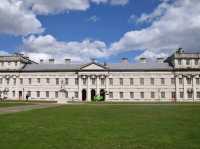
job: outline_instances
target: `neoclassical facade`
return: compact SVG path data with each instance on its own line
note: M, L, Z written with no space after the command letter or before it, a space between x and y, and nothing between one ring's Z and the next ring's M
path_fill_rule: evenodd
M103 96L104 101L129 102L195 102L200 101L200 53L187 53L180 49L165 60L160 58L154 61L149 61L142 57L138 63L129 63L128 59L123 58L121 62L114 64L101 64L93 60L89 63L85 64L80 64L72 63L70 59L66 59L64 64L55 64L53 59L49 59L49 63L45 63L42 59L39 64L20 54L16 54L11 56L0 56L0 98L19 100L25 100L28 95L30 100L39 100L56 101L60 103L66 103L69 101L90 101L94 100L94 96L99 95Z

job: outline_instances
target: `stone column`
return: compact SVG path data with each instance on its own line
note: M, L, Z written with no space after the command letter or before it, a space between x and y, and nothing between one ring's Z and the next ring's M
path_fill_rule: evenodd
M175 81L176 85L176 101L179 101L180 97L179 83L179 76L176 76L175 79L176 83Z
M99 83L100 79L99 81L100 77L98 75L96 78L96 94L99 95L100 95L100 91L99 86L101 85Z
M81 80L81 76L78 76L78 95L80 102L82 99L82 93Z
M109 92L109 76L106 76L105 80L106 86L106 93L108 95L106 95L105 96L105 102L107 99L107 97L108 96Z
M183 83L184 95L184 99L182 100L187 100L188 99L187 96L187 80L186 76L183 76Z
M91 80L90 76L87 76L87 101L91 101L91 97L90 84L90 78Z
M196 92L196 77L193 77L192 80L193 82L192 83L193 87L192 85L193 91L193 101L196 101L196 95L197 97Z

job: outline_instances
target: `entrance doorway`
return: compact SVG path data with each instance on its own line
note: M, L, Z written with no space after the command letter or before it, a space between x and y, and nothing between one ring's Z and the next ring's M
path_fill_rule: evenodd
M106 90L102 89L100 91L100 96L104 97L103 98L102 101L105 101L105 91Z
M87 96L87 92L84 88L82 91L82 101L86 101Z
M91 101L94 101L94 99L96 95L96 92L93 88L91 91Z
M22 91L19 91L19 100L23 99L22 98Z

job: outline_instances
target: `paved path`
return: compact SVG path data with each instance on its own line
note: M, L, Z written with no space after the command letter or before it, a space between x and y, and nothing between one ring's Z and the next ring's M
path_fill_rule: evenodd
M60 104L56 104L50 103L52 104L47 103L49 104L45 103L41 103L41 104L25 105L18 106L8 107L4 107L0 108L0 116L1 114L14 113L19 112L32 110L35 109L42 109L46 108L55 107L61 106Z

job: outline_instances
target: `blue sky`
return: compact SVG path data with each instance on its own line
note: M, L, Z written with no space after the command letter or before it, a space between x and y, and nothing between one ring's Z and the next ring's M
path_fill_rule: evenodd
M151 58L160 57L165 57L172 53L177 48L181 47L189 49L190 47L197 51L199 47L197 44L191 47L192 43L188 42L187 38L183 39L183 35L192 34L196 30L194 41L198 40L199 27L195 27L190 30L187 28L187 24L182 28L186 30L178 32L175 36L180 39L175 42L171 40L173 36L172 32L176 30L172 26L174 21L177 21L177 26L182 24L182 19L177 20L176 17L185 19L187 17L185 13L176 14L176 10L178 12L187 10L194 5L197 5L196 0L191 0L190 5L186 2L187 0L131 0L120 0L124 3L118 4L113 4L110 2L100 3L100 4L88 1L88 6L83 8L84 4L81 0L76 0L79 1L80 6L72 6L68 4L71 0L57 0L64 4L63 5L55 6L54 2L50 5L43 3L43 0L29 1L31 2L26 4L24 0L13 0L13 2L7 2L5 0L5 6L15 10L13 7L17 7L18 16L13 16L13 14L0 9L8 17L0 26L4 26L0 30L0 47L1 53L5 53L22 52L29 56L35 60L42 58L47 59L51 57L58 59L71 58L75 61L87 60L93 57L97 58L99 61L118 62L122 57L126 57L132 61L136 60L138 56L143 56ZM198 17L199 9L195 7L190 17L192 18ZM32 6L42 6L48 9L48 13L46 10L35 8ZM165 21L170 24L168 29L166 25L163 25ZM175 12L174 14L170 13L171 8ZM18 23L17 17L22 18ZM0 15L0 19L6 19ZM27 16L33 19L27 20ZM20 21L22 21L22 26L19 25ZM171 18L171 20L166 20L166 18ZM4 5L3 1L0 5ZM20 8L15 4L19 4ZM65 3L67 7L63 7ZM31 7L24 7L30 5Z

